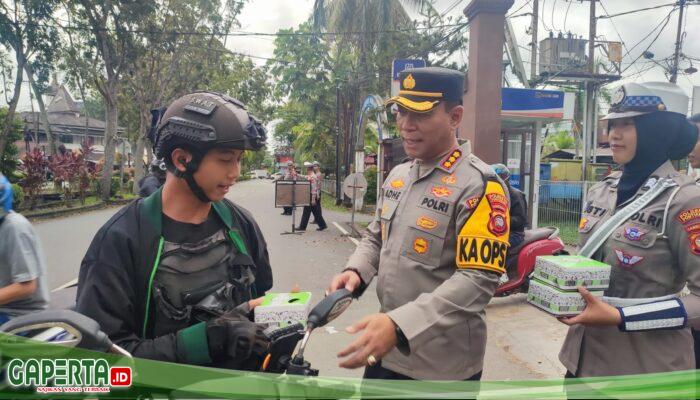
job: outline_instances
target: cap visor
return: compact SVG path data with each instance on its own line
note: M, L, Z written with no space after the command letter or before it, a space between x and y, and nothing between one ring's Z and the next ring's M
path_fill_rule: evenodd
M385 105L397 104L413 112L422 113L429 112L439 104L441 100L425 101L415 101L402 96L396 96L389 99L385 102Z
M648 114L649 112L632 111L627 112L610 113L600 119L602 120L607 120L633 117L641 115Z

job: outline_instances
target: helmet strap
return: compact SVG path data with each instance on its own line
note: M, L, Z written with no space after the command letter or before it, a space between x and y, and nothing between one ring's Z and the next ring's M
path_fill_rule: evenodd
M203 189L199 186L194 177L194 173L196 172L199 167L199 158L196 154L192 160L184 164L186 169L185 171L181 171L175 167L173 172L176 177L180 178L185 180L188 186L194 195L201 201L205 203L213 202L205 193Z

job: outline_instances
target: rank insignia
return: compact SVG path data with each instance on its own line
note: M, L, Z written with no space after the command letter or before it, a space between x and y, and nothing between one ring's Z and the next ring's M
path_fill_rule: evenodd
M441 182L448 185L452 185L456 184L457 180L456 176L453 174L449 175L448 175L441 178Z
M418 226L426 229L431 230L437 227L439 222L431 218L424 216L422 216L417 219L416 224Z
M462 156L462 154L461 150L457 149L456 149L442 161L441 166L449 171L453 168L455 164Z
M404 181L401 179L395 179L397 180L392 180L390 184L392 188L397 189L404 187Z
M419 254L423 254L427 252L429 248L429 245L426 239L419 237L414 240L413 244L413 248L415 252Z
M630 268L642 261L644 257L632 255L628 254L621 250L615 248L615 253L619 262L620 267Z
M466 200L466 206L468 210L473 210L478 205L480 198L479 196L475 196Z
M631 241L640 241L645 234L648 233L636 227L626 227L624 231L624 237Z
M436 197L441 198L450 196L452 194L452 190L448 188L439 186L435 186L431 189L431 193Z

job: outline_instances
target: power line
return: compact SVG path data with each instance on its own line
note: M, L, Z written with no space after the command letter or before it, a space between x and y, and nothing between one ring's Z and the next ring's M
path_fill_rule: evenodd
M629 55L630 52L621 36L621 35L612 19L610 19L610 21L622 45L627 52L626 54ZM602 0L600 0L600 3L602 8L606 15L610 15L609 14ZM637 71L638 73L639 71L639 67L636 67Z
M531 3L532 0L527 0L523 5L513 12L506 16L506 18L510 18L515 14L524 8Z
M675 8L669 12L669 14L660 21L645 37L638 41L635 45L631 47L625 55L626 56L630 54L632 50L633 50L645 40L650 36L663 24L664 24L664 28L668 22Z
M542 22L544 29L550 32L552 31L546 24L544 17L545 15L545 8L546 0L542 0L542 17L540 18L538 17Z
M624 72L640 58L644 55L649 48L653 45L665 28L669 22L672 14L675 9L675 8L671 10L667 16L663 25L657 34L651 42L646 48L645 50L641 52L639 56L629 65L621 72Z
M570 7L573 1L569 1L567 6L564 19L563 26L564 31L566 31L567 20ZM601 1L602 3L602 0Z
M442 18L448 14L450 12L458 5L459 5L462 0L456 0L455 2L444 11L440 14L440 18Z
M665 7L678 5L675 1L674 3L670 3L662 5L657 6L638 9L632 10L626 12L610 15L596 17L600 19L611 18L626 15L643 11L651 10Z
M559 30L555 27L554 12L555 14L556 4L557 0L554 0L552 7L551 18L551 25L554 30Z

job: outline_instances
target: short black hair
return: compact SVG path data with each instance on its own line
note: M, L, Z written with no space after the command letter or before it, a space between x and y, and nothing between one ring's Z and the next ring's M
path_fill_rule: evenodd
M455 107L457 106L461 106L462 105L462 101L457 101L451 100L453 101L444 101L444 106L446 111L449 112Z
M697 114L693 114L689 119L689 121L696 123L700 123L700 113L695 113Z

